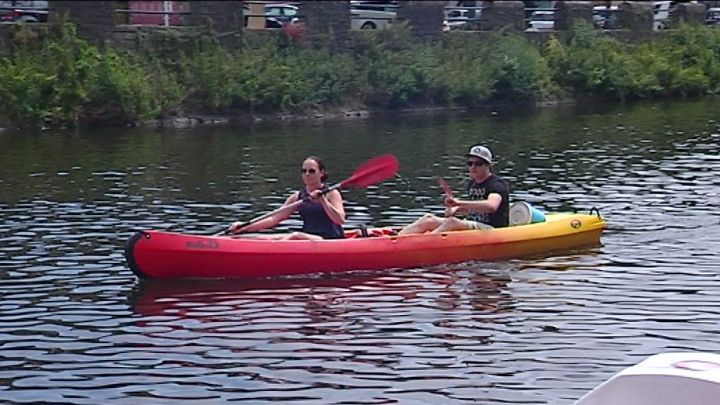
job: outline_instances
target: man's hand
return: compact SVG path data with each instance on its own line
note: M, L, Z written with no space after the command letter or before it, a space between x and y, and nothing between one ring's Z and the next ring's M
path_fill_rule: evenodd
M444 205L447 207L457 207L458 205L458 200L455 198L451 196L446 196L445 200L444 201Z

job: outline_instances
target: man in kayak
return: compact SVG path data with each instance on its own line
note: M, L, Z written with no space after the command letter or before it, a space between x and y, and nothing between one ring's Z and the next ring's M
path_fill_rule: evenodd
M297 210L303 221L302 232L295 232L286 235L268 236L268 238L289 240L290 239L307 240L340 239L344 238L344 233L342 225L345 221L345 215L343 198L337 189L327 192L323 191L328 175L323 161L319 157L310 156L304 160L301 169L301 174L304 185L303 189L290 195L283 205L286 209L281 208L268 217L248 225L241 222L234 223L229 227L230 232L234 234L258 231L274 227L291 216ZM293 204L300 200L304 200L298 207Z
M486 229L508 226L509 200L509 186L508 182L492 172L493 158L491 151L486 147L478 145L472 147L466 156L470 180L467 187L468 199L457 199L449 193L444 200L445 209L445 219L428 213L400 231L399 235L423 233L429 231L435 233L463 230ZM456 218L455 215L465 215L464 219Z

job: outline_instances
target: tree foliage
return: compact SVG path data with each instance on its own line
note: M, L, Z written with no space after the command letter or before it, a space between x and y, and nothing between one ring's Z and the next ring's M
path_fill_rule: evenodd
M359 103L378 108L394 108L424 103L460 106L475 106L490 103L531 103L584 94L620 99L692 95L720 92L720 30L696 25L684 25L649 42L630 44L607 37L587 23L575 24L566 42L552 36L543 47L534 46L523 35L498 33L479 36L470 33L450 32L434 43L416 41L407 27L399 23L389 30L354 32L349 50L343 53L320 46L300 46L282 35L260 46L247 44L234 49L225 49L207 31L181 34L175 31L144 33L138 51L99 48L77 37L73 24L62 21L49 26L46 36L22 26L16 28L13 45L0 56L0 121L13 125L62 126L99 122L125 124L151 118L198 112L222 113L231 109L252 112L296 112Z

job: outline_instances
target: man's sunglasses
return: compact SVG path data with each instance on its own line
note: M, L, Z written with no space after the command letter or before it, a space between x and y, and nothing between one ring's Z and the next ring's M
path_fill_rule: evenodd
M468 167L476 166L477 167L481 167L487 164L485 161L479 160L477 161L467 161L466 163Z

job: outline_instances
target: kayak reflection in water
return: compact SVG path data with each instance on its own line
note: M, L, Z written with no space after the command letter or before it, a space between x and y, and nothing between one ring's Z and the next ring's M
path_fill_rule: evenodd
M337 189L325 191L328 174L322 159L311 155L303 161L301 171L304 188L290 195L282 206L271 215L261 220L247 224L240 222L233 223L229 229L233 234L255 232L274 227L291 216L297 210L303 221L302 231L284 235L267 236L267 238L287 240L307 240L340 239L344 237L342 225L345 221L345 214L343 198ZM295 203L302 200L299 206Z
M445 219L431 214L425 215L399 232L400 235L415 234L427 232L439 233L451 231L507 227L509 220L509 183L497 175L492 171L493 159L491 151L486 147L477 145L472 147L466 156L470 179L467 189L468 199L464 200L455 198L448 190L444 202L445 208ZM453 215L465 215L465 219L457 218Z

